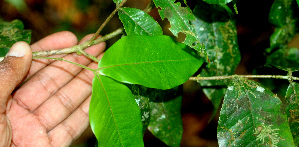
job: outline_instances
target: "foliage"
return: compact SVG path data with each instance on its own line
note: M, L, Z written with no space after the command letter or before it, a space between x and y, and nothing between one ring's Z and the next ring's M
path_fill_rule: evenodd
M239 78L234 78L231 82L225 95L224 100L220 114L220 118L217 133L219 146L288 146L294 143L284 110L282 108L282 103L278 97L273 94L270 90L266 89L256 82L250 80Z
M2 20L0 20L0 28L3 28L1 29L0 30L0 57L3 57L9 50L12 45L16 42L20 41L24 41L28 43L30 43L31 37L31 31L27 30L23 30L24 28L24 26L22 22L18 20L15 20L11 22L6 22Z
M287 46L291 40L298 32L298 0L275 0L269 14L269 20L275 27L275 32L271 35L269 48L265 50L266 64L289 73L282 77L290 82L284 97L279 97L263 85L259 83L237 75L232 76L240 62L241 58L237 37L237 31L235 19L236 1L228 0L199 0L193 9L188 6L188 1L184 0L183 4L174 0L153 0L153 5L158 9L161 19L167 19L171 25L169 29L176 38L180 32L185 34L184 42L180 43L173 38L165 35L159 23L150 15L141 9L120 6L123 0L113 0L119 8L118 15L124 27L124 36L111 46L106 52L98 64L98 69L92 70L95 74L92 87L92 97L90 105L90 124L100 146L143 146L143 135L146 129L169 146L180 146L183 129L180 111L182 102L182 90L181 85L191 77L197 80L203 91L212 103L214 108L211 120L221 108L217 131L218 142L219 146L299 146L298 99L298 78L291 76L298 70L299 48ZM0 21L0 49L6 52L14 42L21 41L30 42L30 32L23 29L23 25L20 21L16 20L11 23ZM280 77L274 75L268 76L256 75L257 78L267 77L276 78Z

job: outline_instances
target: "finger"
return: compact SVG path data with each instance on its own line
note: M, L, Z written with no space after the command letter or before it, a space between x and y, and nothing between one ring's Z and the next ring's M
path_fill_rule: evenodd
M39 72L37 73L18 90L14 95L14 99L16 99L19 105L26 109L27 109L31 112L33 111L52 95L77 75L81 70L81 68L75 65L71 64L67 62L56 61ZM83 56L79 56L75 54L71 54L67 56L66 55L65 59L85 65L91 62L89 60ZM85 50L92 55L96 56L101 53L104 49L105 45L103 42L99 44L88 48ZM36 94L38 91L38 99L36 99L37 95Z
M7 100L9 96L15 88L21 81L24 78L28 71L31 63L32 57L32 53L29 45L25 42L19 42L15 44L11 47L11 48L4 60L0 63L0 89L2 90L0 93L0 113L4 113L4 112L6 108Z
M37 109L33 112L44 126L48 129L46 130L51 130L70 115L85 99L91 95L92 87L92 81L94 74L90 71L85 69L74 79L68 83L65 87L62 88L58 91L50 98L45 102ZM97 64L93 62L87 67L93 68L97 68Z
M60 32L52 34L46 37L31 45L32 50L33 52L42 51L54 50L59 49L71 47L77 44L78 42L77 38L73 33L66 31L62 31L64 32ZM27 77L29 77L31 76L44 67L49 64L55 61L51 60L42 59L44 60L42 60L38 59L40 60L33 60L29 73ZM58 55L55 57L62 57L66 55L64 55Z
M48 133L50 140L54 141L52 142L51 142L53 146L68 146L74 141L86 130L89 125L89 113L88 115L89 109L89 105L91 97L92 96L89 96L80 107L69 116L66 120L62 122L56 127Z
M15 87L20 83L27 73L29 69L32 57L32 55L30 47L26 42L18 42L13 45L3 61L1 62L0 63L0 90L2 90L0 93L0 135L1 133L0 142L0 146L10 146L12 134L10 124L7 118L5 113L8 108L7 109L8 102L7 102L10 97L11 99L11 94Z

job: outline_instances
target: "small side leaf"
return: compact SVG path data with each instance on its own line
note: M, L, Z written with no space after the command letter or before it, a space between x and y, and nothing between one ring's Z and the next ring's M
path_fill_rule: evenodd
M288 123L289 121L291 131L294 139L295 145L295 146L299 146L299 84L294 82L289 85L289 86L286 93L286 103L287 103L286 107L286 111L288 118Z
M293 147L295 146L289 125L287 121L287 117L283 108L282 103L278 97L269 90L263 87L258 83L254 81L249 80L242 78L235 78L229 86L226 94L224 100L220 114L220 117L217 132L218 142L220 147L233 146L278 146L276 147L284 146Z
M140 118L140 110L129 88L122 84L108 77L96 74L93 81L92 88L93 88L89 114L91 127L98 141L99 145L104 147L113 146L144 146L143 140L142 125Z
M159 25L151 16L139 9L133 8L121 8L119 11L119 17L123 24L127 35L148 35L152 36L153 35L163 35L163 32L160 26Z
M0 56L5 56L5 55L9 50L13 44L19 41L24 41L28 43L30 43L31 39L31 31L27 30L23 30L24 28L24 27L23 23L19 20L14 20L11 22L7 22L0 20Z
M180 31L181 32L185 34L186 34L186 38L184 42L187 45L201 53L201 56L207 57L207 54L197 35L194 27L191 23L195 18L190 8L188 7L181 7L181 5L179 2L175 3L175 0L153 0L156 6L160 8L159 13L162 19L163 19L167 18L170 22L171 26L170 30L176 37Z
M168 36L135 36L133 35L124 37L115 43L106 52L101 60L99 64L100 74L106 75L118 81L126 83L143 85L150 88L165 89L169 89L177 86L182 84L188 80L199 68L203 64L203 59L199 59L192 55L186 52L181 48L182 46L177 44L173 39Z

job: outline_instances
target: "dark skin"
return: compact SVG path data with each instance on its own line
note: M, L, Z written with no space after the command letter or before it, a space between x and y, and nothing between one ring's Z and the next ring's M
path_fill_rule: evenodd
M23 57L6 57L0 64L0 90L0 146L28 146L32 147L37 146L68 146L82 134L89 124L89 118L88 114L89 108L89 104L91 97L91 88L93 76L93 72L81 68L75 65L66 62L49 60L32 60L32 54L30 48ZM60 32L51 35L31 45L32 51L37 51L59 49L73 46L78 44L77 38L71 32ZM97 63L93 62L85 57L74 53L67 55L56 55L53 57L63 57L68 60L82 64L94 69L97 68ZM100 59L105 48L105 43L101 43L86 49L86 52ZM93 36L89 35L82 39L79 43L86 41ZM18 87L21 82L27 81Z

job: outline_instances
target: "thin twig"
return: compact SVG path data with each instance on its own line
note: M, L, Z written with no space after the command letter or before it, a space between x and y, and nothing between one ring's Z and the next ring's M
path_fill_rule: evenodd
M92 41L96 39L96 38L107 24L119 9L125 4L127 0L124 0L118 5L117 6L113 12L108 16L104 22L96 32L90 40Z
M96 62L99 62L101 60L99 59L98 59L94 56L89 54L83 50L78 51L86 57Z
M217 80L232 79L236 77L249 78L271 78L278 79L295 80L299 80L299 77L288 76L278 75L233 75L229 76L221 76L205 77L191 77L188 79L194 81L211 80Z
M45 59L56 60L68 62L72 64L76 65L82 68L89 70L93 72L95 72L95 70L86 66L80 64L72 61L67 60L63 58L59 58L45 57L41 57L37 56L37 57L32 58L35 59Z

